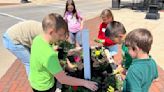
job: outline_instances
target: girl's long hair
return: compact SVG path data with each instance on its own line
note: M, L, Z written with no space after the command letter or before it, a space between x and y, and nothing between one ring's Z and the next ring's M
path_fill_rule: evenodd
M79 18L78 14L77 13L77 12L74 1L72 0L67 0L65 10L64 15L65 17L65 15L68 10L67 6L68 7L70 5L72 5L74 7L73 12L72 10L73 16L71 17L76 16L77 21Z

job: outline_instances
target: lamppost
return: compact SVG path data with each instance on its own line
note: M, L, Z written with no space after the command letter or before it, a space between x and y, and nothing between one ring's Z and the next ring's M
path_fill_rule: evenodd
M31 1L25 0L21 0L21 3L31 3Z
M160 18L160 14L158 12L158 0L151 0L150 3L149 8L148 6L148 11L145 18L148 19L159 19Z
M112 0L112 9L120 9L120 0Z

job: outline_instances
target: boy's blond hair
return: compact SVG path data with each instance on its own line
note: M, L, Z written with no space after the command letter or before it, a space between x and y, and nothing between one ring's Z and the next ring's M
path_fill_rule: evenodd
M149 54L149 50L150 51L153 40L152 34L151 34L149 30L143 28L139 28L137 29L136 29L132 31L126 36L125 41L125 45L129 46L127 47L132 47L135 51L136 47L137 47L141 49L142 49L142 51L147 53L148 54Z
M108 17L112 17L112 20L114 20L113 14L112 13L110 9L104 9L101 14L101 17L105 16Z
M56 13L51 13L46 16L44 18L42 22L42 26L44 31L46 32L49 28L55 29L57 31L62 28L65 30L65 35L68 35L68 28L67 24L61 15Z

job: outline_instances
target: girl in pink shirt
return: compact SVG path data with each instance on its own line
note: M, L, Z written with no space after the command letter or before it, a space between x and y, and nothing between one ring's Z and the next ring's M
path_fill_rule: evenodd
M81 31L83 28L83 19L79 12L77 11L73 0L67 0L66 5L65 11L64 14L64 18L65 20L68 24L68 26L70 38L71 43L77 45L75 46L80 46L82 45L81 36Z

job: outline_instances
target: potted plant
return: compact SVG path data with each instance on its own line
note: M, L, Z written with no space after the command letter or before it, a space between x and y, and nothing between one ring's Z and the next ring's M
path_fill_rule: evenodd
M113 92L117 91L119 92L121 91L123 82L119 73L120 72L114 72L117 66L113 63L109 62L104 51L105 51L105 48L103 47L95 47L90 49L91 55L90 53L91 61L91 80L97 82L98 84L99 89L95 92ZM81 53L82 53L81 50L77 51L76 51L71 55L66 55L67 52L68 54L68 50L72 48L68 47L65 51L64 49L64 54L67 56L63 56L66 58L67 57L70 61L71 64L76 64L77 67L74 69L65 68L65 72L66 71L68 75L75 77L82 78L84 78L84 68L83 61ZM88 89L83 87L75 87L64 85L63 86L62 90L65 92L92 92ZM81 58L79 59L76 62L77 57ZM70 46L68 45L64 45L62 44L62 46ZM67 48L65 47L64 47L62 48Z

